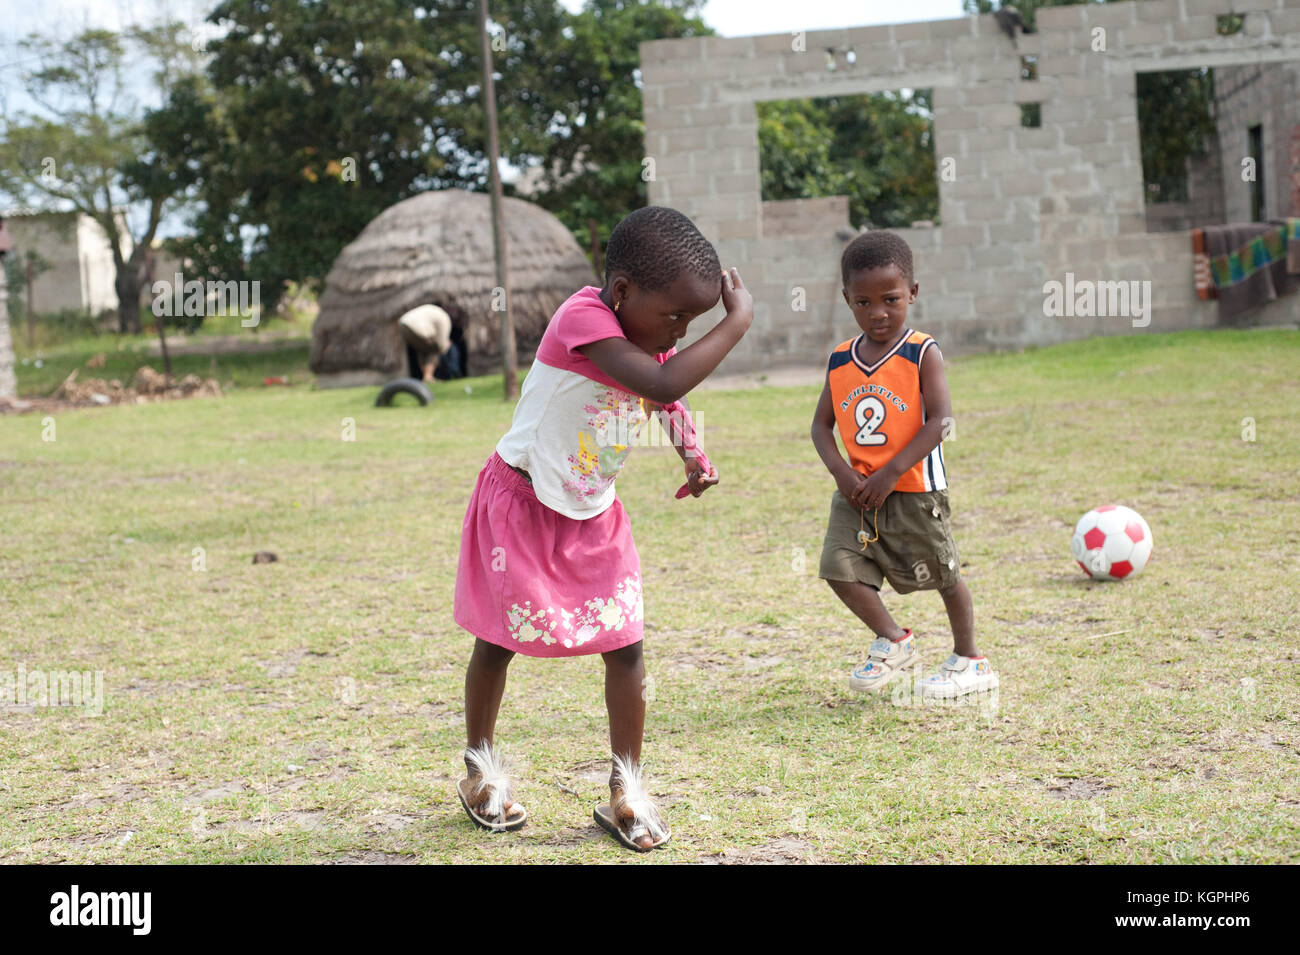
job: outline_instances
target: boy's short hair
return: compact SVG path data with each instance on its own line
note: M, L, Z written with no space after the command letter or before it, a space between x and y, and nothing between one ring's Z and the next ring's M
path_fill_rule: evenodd
M721 266L715 249L686 215L668 207L648 206L631 213L620 221L610 235L606 249L604 282L607 288L614 272L622 272L636 285L651 291L663 291L669 288L682 272L688 271L705 279L717 279L721 284Z
M883 267L891 264L895 265L910 285L914 282L912 251L904 239L894 233L882 230L873 230L860 234L847 245L841 257L842 284L847 288L852 274L858 271Z

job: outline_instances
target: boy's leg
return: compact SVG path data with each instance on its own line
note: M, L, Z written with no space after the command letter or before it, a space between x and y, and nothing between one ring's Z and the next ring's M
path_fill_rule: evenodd
M883 584L884 575L874 556L864 552L859 536L864 515L846 500L837 490L832 496L830 513L819 566L819 577L825 580L840 600L878 637L896 642L904 638L907 632L897 624L886 609L879 595L879 587Z
M979 653L974 638L973 603L970 593L964 582L959 579L939 592L944 600L954 637L954 653L941 666L938 672L924 679L921 688L923 697L953 699L972 693L980 694L997 691L1000 679L988 660Z
M858 692L878 692L891 683L902 671L918 662L915 639L910 632L900 628L885 608L876 589L859 581L850 582L827 580L836 595L877 635L870 647L867 660L852 671L849 679L850 687Z
M959 579L953 586L940 592L944 601L954 638L954 652L960 656L971 657L979 657L974 636L973 602L970 592L963 580Z
M840 600L853 612L878 636L895 642L902 639L906 633L895 621L884 606L877 589L857 581L850 582L834 580L826 581Z

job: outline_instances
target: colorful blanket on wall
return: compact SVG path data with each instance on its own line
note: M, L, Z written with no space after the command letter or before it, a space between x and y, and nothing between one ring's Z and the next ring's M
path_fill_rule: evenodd
M1228 322L1300 287L1300 218L1264 223L1246 223L1193 229L1193 247L1197 295L1202 299L1218 298L1220 322Z

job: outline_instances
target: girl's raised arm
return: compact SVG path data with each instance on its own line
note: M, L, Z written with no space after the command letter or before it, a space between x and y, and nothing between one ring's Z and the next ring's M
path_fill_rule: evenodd
M723 319L697 342L680 351L661 365L649 354L623 338L604 339L582 346L578 349L607 375L627 390L662 405L677 401L712 373L749 328L753 318L753 298L744 287L737 269L724 272L722 300L726 313Z

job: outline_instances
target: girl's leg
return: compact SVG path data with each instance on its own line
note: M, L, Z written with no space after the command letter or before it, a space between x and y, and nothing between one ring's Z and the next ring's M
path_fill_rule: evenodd
M613 753L640 762L645 715L645 680L642 641L629 646L602 654L605 665L605 698L609 716L611 749Z
M610 725L610 740L612 752L639 767L646 706L644 666L641 641L630 646L602 654L606 667L605 693ZM636 816L625 801L620 809L614 810L619 824L629 836L637 822ZM643 849L650 849L655 840L647 833L637 837L637 844ZM615 773L611 771L610 784L612 805L619 790L615 783ZM662 821L651 804L649 811L656 824L662 827Z
M945 604L954 638L954 653L966 657L978 656L974 635L973 600L964 580L959 579L951 588L940 592Z
M493 795L492 787L483 787L480 799L474 799L473 794L480 778L479 770L469 756L468 749L492 745L499 707L504 691L508 666L515 652L477 638L466 675L465 703L467 738L467 750L465 762L471 783L468 794L462 789L463 796L478 813L486 812ZM510 816L515 803L507 797L502 806L503 820Z
M477 638L466 675L465 690L465 706L467 737L467 749L492 743L500 704L504 691L508 666L515 652Z
M876 589L858 581L851 582L828 580L830 587L843 603L852 611L878 636L894 641L901 640L907 632L896 623L885 607Z

